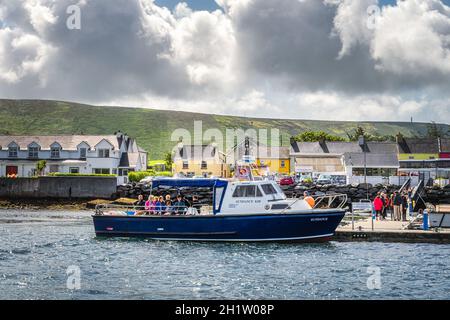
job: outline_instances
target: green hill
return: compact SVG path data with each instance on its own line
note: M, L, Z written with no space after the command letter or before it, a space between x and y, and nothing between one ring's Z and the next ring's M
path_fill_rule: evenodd
M290 136L309 130L322 130L331 134L346 137L346 132L350 132L358 125L363 126L370 134L385 135L394 135L400 132L405 136L426 136L428 128L428 123L390 122L360 122L338 121L289 120L225 116L175 111L135 108L94 106L68 102L33 100L0 100L0 134L22 135L33 134L110 134L116 131L120 130L138 139L139 144L149 152L149 158L154 159L161 158L164 152L170 150L174 144L170 139L171 133L178 128L185 128L192 131L194 120L202 120L204 130L211 128L217 128L225 132L225 128L240 128L244 129L255 128L279 128L283 137L283 145L288 145ZM449 125L441 124L442 129L449 131Z

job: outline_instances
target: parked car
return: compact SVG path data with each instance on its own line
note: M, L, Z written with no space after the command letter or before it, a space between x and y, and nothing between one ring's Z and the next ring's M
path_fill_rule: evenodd
M317 180L316 183L319 184L323 185L326 184L332 184L332 179L331 175L320 175Z
M287 176L286 177L282 177L279 182L279 184L284 186L291 185L295 184L295 181L293 177Z

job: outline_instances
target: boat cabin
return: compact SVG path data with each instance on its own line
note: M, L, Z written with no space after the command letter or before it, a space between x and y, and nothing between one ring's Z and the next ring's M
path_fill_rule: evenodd
M209 187L213 188L213 193L212 214L246 214L253 213L257 214L266 213L288 212L292 210L312 210L311 206L302 199L288 199L276 182L272 181L229 181L221 179L174 179L169 178L165 179L152 180L152 188L161 186L174 187Z

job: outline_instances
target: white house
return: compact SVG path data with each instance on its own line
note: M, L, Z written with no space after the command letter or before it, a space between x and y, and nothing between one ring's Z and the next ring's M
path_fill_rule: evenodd
M291 160L295 165L295 171L299 174L310 174L313 176L317 176L321 174L329 176L345 176L346 183L361 183L365 181L372 184L381 183L386 183L398 184L398 172L399 166L398 151L396 143L384 142L368 142L361 146L356 142L333 142L322 141L318 142L292 142L290 154L292 159Z
M126 183L128 179L128 172L145 170L147 165L147 152L138 146L136 140L118 131L115 135L71 135L37 136L0 136L0 177L15 175L19 177L30 177L36 175L36 166L38 161L45 160L46 166L43 173L46 174L54 172L65 173L96 174L117 174L118 184Z

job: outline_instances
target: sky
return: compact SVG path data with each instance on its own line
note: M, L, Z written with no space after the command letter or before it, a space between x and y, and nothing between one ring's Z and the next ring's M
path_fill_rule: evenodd
M450 123L450 0L191 0L184 2L172 0L0 0L0 98L65 100L100 105L110 105L275 118L338 120L411 121ZM74 4L79 10L80 16L72 10Z

